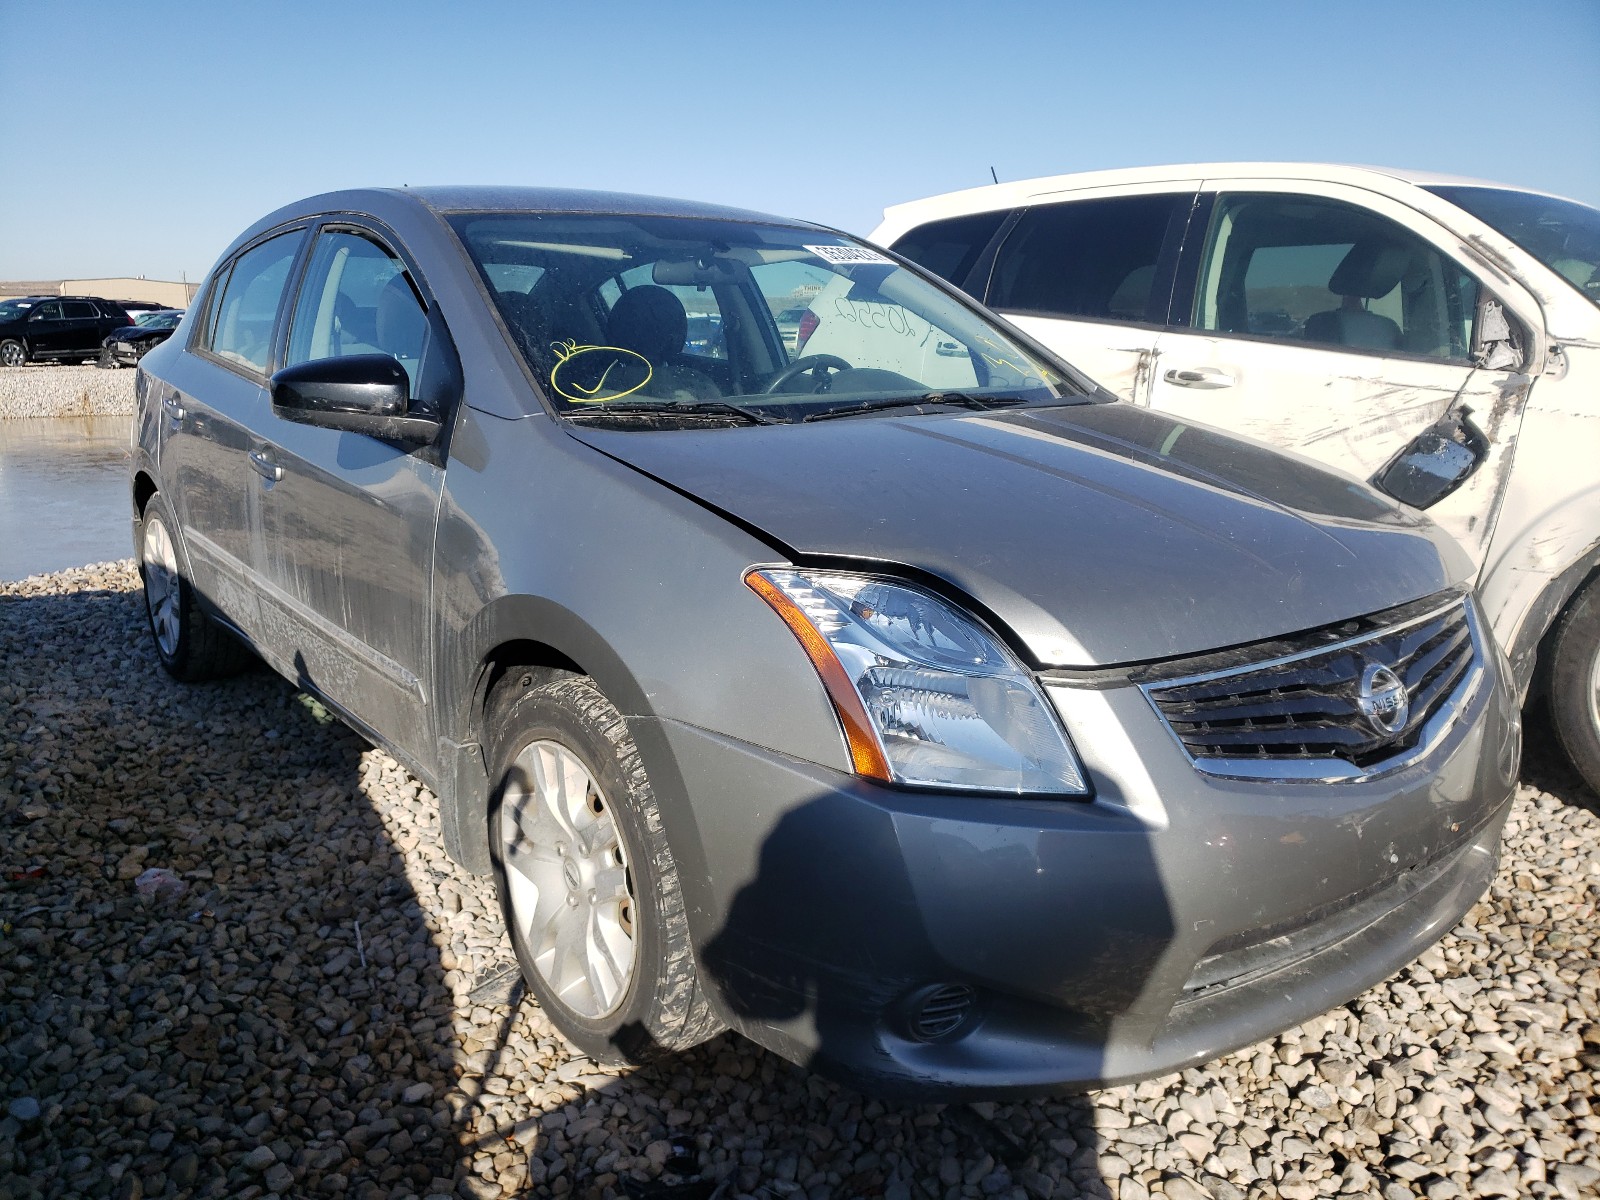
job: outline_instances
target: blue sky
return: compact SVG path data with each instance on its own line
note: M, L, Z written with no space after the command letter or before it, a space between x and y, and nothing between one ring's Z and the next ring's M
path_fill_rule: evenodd
M196 279L243 227L285 201L343 186L463 182L548 184L649 192L729 203L870 232L886 204L989 181L1104 167L1216 159L1312 159L1409 166L1519 183L1600 205L1600 5L1597 0L1254 2L1022 2L892 5L805 0L789 3L568 3L246 0L210 4L42 3L1 0L0 81L8 99L10 146L0 170L0 279L130 274Z

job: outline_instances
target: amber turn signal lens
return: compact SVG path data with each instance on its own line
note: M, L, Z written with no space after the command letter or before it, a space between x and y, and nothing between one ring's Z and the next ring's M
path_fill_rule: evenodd
M777 587L757 572L753 571L744 576L746 584L769 604L794 633L818 673L842 725L854 768L858 774L885 782L892 781L889 766L861 700L833 649L796 604Z

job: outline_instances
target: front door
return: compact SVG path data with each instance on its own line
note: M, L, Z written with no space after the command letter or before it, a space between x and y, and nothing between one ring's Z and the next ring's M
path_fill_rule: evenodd
M62 346L66 333L66 325L62 303L59 299L38 303L29 313L26 335L30 354L36 357L50 357L57 353Z
M434 528L444 467L433 452L283 419L268 409L255 452L269 460L268 474L258 480L262 538L259 572L273 627L270 652L277 665L368 722L375 732L420 759L431 753L426 690L431 658L430 585ZM374 230L353 226L325 226L316 238L292 311L284 365L359 354L387 353L398 359L408 374L414 399L426 390L434 348L413 275Z
M1294 450L1367 479L1445 413L1465 406L1490 443L1489 456L1461 488L1428 511L1482 566L1504 476L1508 470L1531 379L1520 371L1509 344L1488 357L1479 334L1480 318L1507 311L1476 276L1424 235L1426 224L1397 203L1349 188L1362 202L1341 196L1264 189L1221 193L1213 207L1209 231L1194 259L1194 306L1186 328L1169 328L1158 340L1150 393L1151 407Z

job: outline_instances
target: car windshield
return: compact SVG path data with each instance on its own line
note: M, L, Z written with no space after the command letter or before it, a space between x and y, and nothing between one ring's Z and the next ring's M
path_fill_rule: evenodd
M134 324L155 329L169 329L175 327L181 317L181 313L157 310L135 312L131 314Z
M1506 236L1570 283L1593 304L1600 308L1600 210L1569 200L1509 189L1465 186L1436 186L1426 189L1455 204Z
M510 332L552 404L569 417L647 426L668 422L774 423L916 408L975 407L1080 402L1094 385L1065 374L968 306L881 252L840 235L811 229L703 218L584 214L469 213L451 218Z
M36 302L31 301L10 301L0 304L0 321L12 321L24 318Z

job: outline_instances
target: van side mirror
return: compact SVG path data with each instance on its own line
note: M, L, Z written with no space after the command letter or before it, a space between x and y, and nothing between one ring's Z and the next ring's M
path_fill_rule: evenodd
M387 354L365 354L308 361L281 369L269 380L273 412L287 420L390 440L415 443L432 442L442 426L439 417L411 411L409 378L399 360Z
M1470 418L1471 409L1462 406L1452 410L1412 440L1373 477L1371 482L1378 490L1403 503L1418 509L1426 509L1453 493L1472 475L1488 455L1488 439Z

